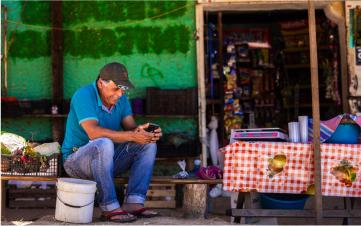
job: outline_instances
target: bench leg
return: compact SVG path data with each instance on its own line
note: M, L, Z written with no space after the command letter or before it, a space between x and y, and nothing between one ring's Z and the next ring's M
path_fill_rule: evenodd
M206 212L207 206L207 185L205 184L185 184L184 188L183 210L186 217L204 217Z
M2 180L1 183L1 191L0 189L1 195L1 211L0 209L1 215L1 219L3 219L6 215L6 185L5 187L6 181Z

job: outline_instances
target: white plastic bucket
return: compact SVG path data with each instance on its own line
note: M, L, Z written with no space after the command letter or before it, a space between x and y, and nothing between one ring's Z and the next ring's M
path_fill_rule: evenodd
M94 203L94 199L96 188L96 182L86 180L71 178L58 178L57 185L57 197L55 215L55 220L73 223L88 223L92 222Z

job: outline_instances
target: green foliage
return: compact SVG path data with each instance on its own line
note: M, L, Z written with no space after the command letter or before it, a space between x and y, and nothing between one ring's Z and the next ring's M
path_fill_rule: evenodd
M21 15L22 22L26 24L37 25L49 25L51 20L50 19L50 3L47 1L22 1L21 4L23 11Z
M133 50L133 46L134 38L136 35L135 31L136 32L133 28L125 27L120 27L115 29L116 32L118 37L118 42L116 43L117 49L116 49L119 54L124 55L128 55L132 54Z
M177 10L172 13L162 16L162 19L172 19L184 15L187 10L187 1L63 1L63 19L64 25L70 25L89 22L90 20L101 21L107 21L116 22L123 21L142 20L146 18L151 18L168 12L173 10Z
M185 25L169 26L162 31L160 27L143 27L139 26L131 27L119 27L113 30L107 29L93 29L83 28L80 32L68 31L65 32L64 46L65 54L68 54L79 57L97 58L107 56L111 56L117 53L124 55L130 55L136 53L146 54L153 53L157 54L166 53L174 53L178 52L187 53L189 50L190 37L189 30Z
M187 1L150 1L148 2L147 3L147 17L150 18L161 14L167 12L174 10L177 10L172 13L166 16L168 18L176 18L185 14L186 11Z
M92 1L88 2L78 1L63 1L63 26L71 28L63 30L64 44L64 54L82 58L97 58L112 56L118 54L126 56L139 53L141 54L186 53L189 51L191 39L190 37L191 28L187 25L180 23L176 25L160 25L152 26L139 24L122 26L121 24L114 28L94 28L90 27L92 22L107 22L132 21L143 20L147 18L158 19L152 17L161 15L160 19L174 19L183 15L190 7L191 3L184 1ZM16 31L14 38L14 42L10 49L10 57L23 58L27 59L50 56L51 51L50 46L50 31L46 32L39 30L28 30L24 31ZM35 25L44 25L50 23L50 2L45 2L30 1L21 3L25 8L22 14L22 19L24 23ZM71 25L80 25L83 23L90 23L83 25L87 27L73 28L72 30ZM167 12L171 12L170 14L162 15ZM8 37L12 37L11 31ZM176 9L180 10L172 11Z
M25 31L16 31L15 34L12 33L8 36L11 37L14 35L14 41L9 51L9 57L30 58L35 58L39 57L50 56L50 36L49 32L44 33L31 30Z

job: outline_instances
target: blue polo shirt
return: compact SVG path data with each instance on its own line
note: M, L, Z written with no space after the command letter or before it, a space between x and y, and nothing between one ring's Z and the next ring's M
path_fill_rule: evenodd
M80 124L87 120L97 120L100 126L106 128L113 130L122 130L121 123L124 118L132 114L132 112L127 96L123 95L113 107L109 111L103 104L99 95L95 81L91 84L83 87L76 91L71 100L70 107L70 111L67 119L65 137L62 146L62 153L63 161L72 153L74 148L78 148L88 143L90 139L83 128Z

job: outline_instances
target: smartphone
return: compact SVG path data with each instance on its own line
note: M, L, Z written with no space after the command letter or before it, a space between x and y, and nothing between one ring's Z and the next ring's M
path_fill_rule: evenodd
M160 127L160 126L154 123L149 123L149 124L148 128L143 129L148 132L153 132Z

